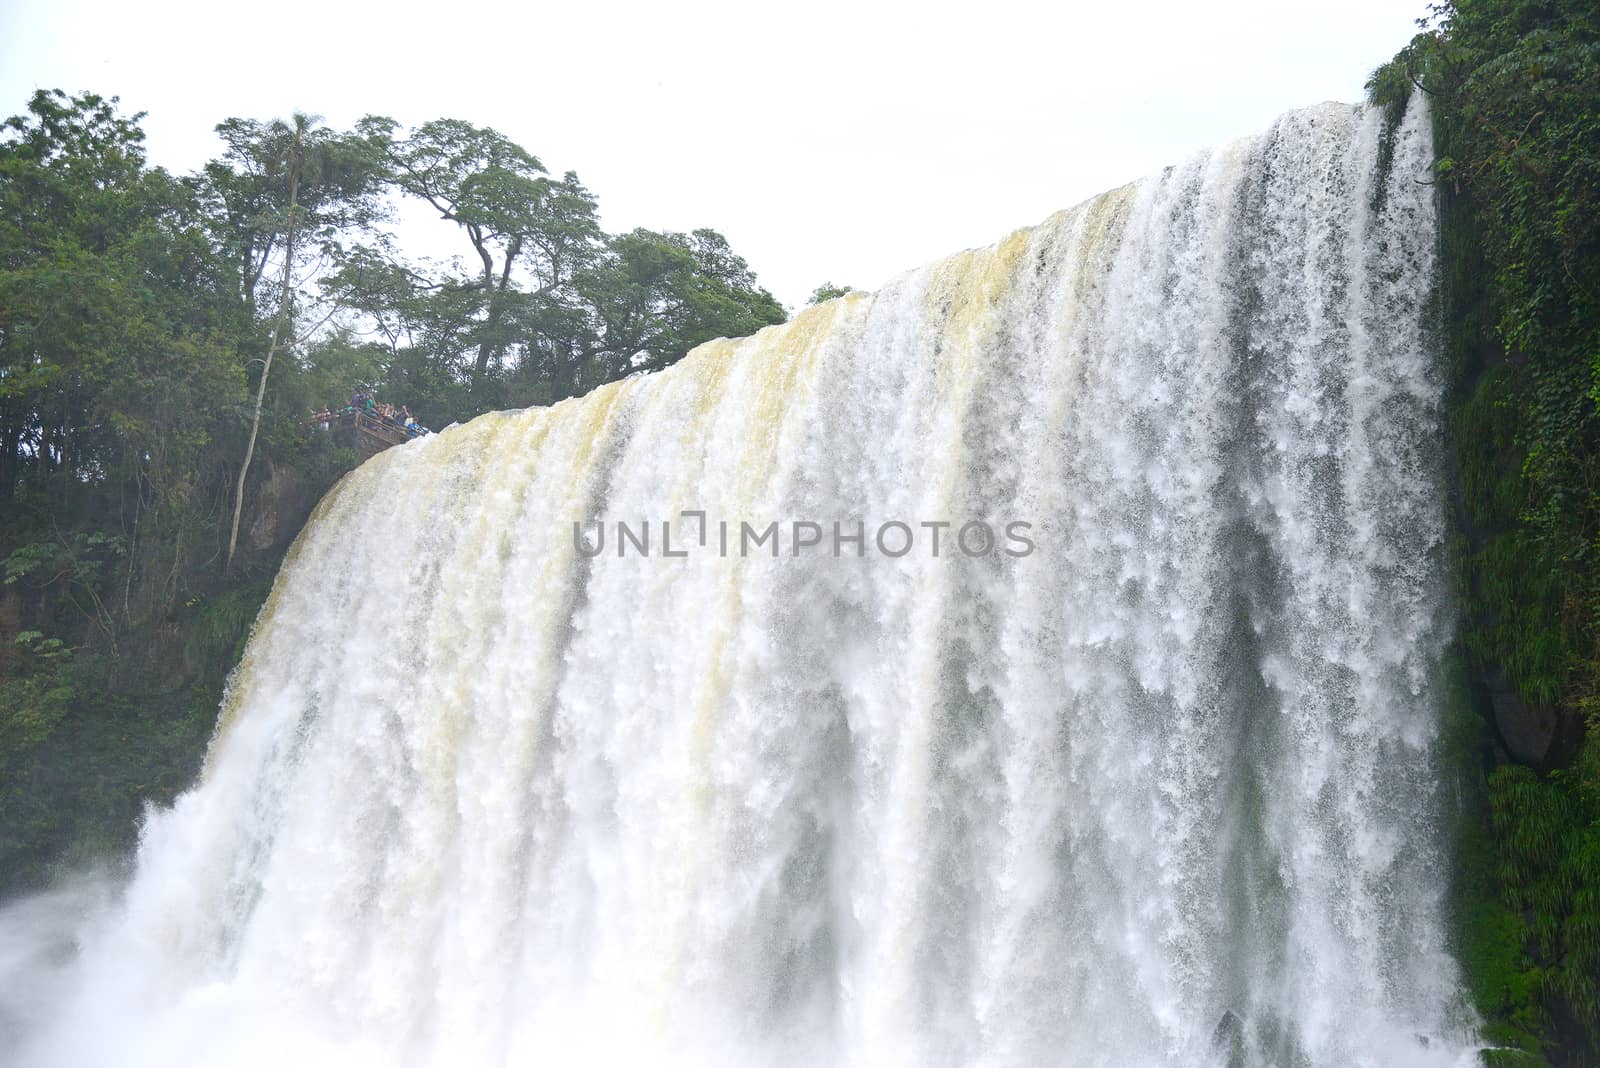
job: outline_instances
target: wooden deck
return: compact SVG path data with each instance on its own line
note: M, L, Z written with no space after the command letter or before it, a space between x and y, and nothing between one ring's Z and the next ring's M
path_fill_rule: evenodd
M333 428L363 456L371 456L392 446L402 444L409 439L409 435L402 429L379 418L360 411L345 411L334 417Z

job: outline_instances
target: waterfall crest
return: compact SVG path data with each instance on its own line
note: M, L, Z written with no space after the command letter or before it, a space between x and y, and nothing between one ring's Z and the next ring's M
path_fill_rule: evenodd
M145 826L136 874L116 914L86 940L73 993L26 1053L35 1063L490 1065L533 1063L1180 1066L1457 1064L1472 1039L1444 933L1436 674L1451 629L1444 588L1439 376L1428 338L1436 238L1428 117L1417 93L1389 145L1377 112L1333 103L1285 115L1269 131L1103 195L1001 240L806 311L751 338L706 344L667 372L622 381L550 408L493 414L376 456L331 491L290 554L231 685L200 784ZM777 534L744 555L742 522Z

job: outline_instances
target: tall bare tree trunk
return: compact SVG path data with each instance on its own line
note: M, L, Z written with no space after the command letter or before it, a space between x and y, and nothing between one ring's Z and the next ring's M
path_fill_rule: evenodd
M237 484L225 570L230 570L235 554L246 482L258 434L266 387L274 356L282 343L291 297L293 258L296 234L297 201L300 177L304 129L297 123L291 152L289 212L285 242L285 256L280 285L280 301L271 341L259 382L251 428Z

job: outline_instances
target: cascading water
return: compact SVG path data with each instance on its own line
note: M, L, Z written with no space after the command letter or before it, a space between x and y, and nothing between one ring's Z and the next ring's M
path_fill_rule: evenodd
M1284 116L1269 132L1087 202L1029 230L812 310L750 339L706 344L675 367L548 408L496 414L377 456L328 495L285 565L233 682L201 783L145 826L136 875L113 916L87 935L69 989L24 1044L25 1064L529 1064L1325 1066L1464 1064L1472 1034L1443 935L1435 675L1449 627L1443 594L1438 374L1425 336L1437 241L1421 94L1388 142L1376 111L1329 104ZM780 539L751 546L740 522Z

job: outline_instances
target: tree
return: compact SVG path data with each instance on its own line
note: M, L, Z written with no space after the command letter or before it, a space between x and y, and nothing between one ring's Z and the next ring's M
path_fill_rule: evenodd
M812 306L844 296L853 291L853 287L847 286L839 286L829 281L820 285L815 289L807 300L807 304Z
M231 568L234 557L246 483L259 431L263 404L273 360L283 341L285 325L291 304L293 271L298 219L299 191L304 171L305 153L305 134L309 121L304 115L296 114L292 133L284 160L284 167L289 175L287 215L284 232L284 251L277 312L270 342L259 379L249 434L237 481L225 567Z
M319 126L317 118L298 114L288 122L229 118L215 128L224 145L224 155L208 163L194 182L205 200L216 240L236 265L240 299L255 313L259 284L276 257L281 257L291 220L286 208L291 181L301 184L296 224L302 249L320 256L336 256L346 235L367 233L387 216L386 134L380 129L362 127L345 133ZM299 162L297 167L287 166L292 154Z
M506 327L522 307L554 295L590 258L600 237L595 199L570 171L558 182L550 181L540 160L496 131L449 118L431 121L392 145L390 158L399 189L428 203L443 219L461 226L479 260L478 278L453 287L482 296L470 381L477 390L490 368L504 356L514 337ZM393 121L373 117L363 121L373 130L393 131ZM516 284L518 270L530 275L532 288L522 291Z
M785 319L783 307L759 285L745 260L735 254L722 234L705 228L691 234L654 232L638 229L609 239L606 255L578 281L579 293L591 309L596 329L585 353L592 365L584 370L589 386L640 370L659 370L677 361L693 347L720 336L742 336Z
M384 339L414 406L425 405L440 419L462 418L491 407L552 402L632 372L664 367L704 340L748 333L784 318L784 311L720 234L708 229L677 235L644 230L606 238L598 226L596 200L573 172L552 180L538 158L496 131L445 118L397 138L392 120L370 116L360 126L371 138L390 138L389 158L396 186L460 228L473 250L476 266L466 274L412 266L381 242L350 256L327 283L339 300L362 310L375 335ZM418 397L423 382L431 392Z
M208 394L226 408L237 386L237 353L228 336L237 323L225 294L226 276L207 237L200 203L188 186L145 164L138 118L118 116L115 99L41 91L30 100L29 113L6 120L0 140L0 499L47 511L58 529L103 508L127 521L116 533L136 549L147 535L152 509L181 513L186 500L204 484L193 472L216 444L216 404L194 404L197 394ZM131 613L132 581L123 608ZM128 567L144 558L135 551Z
M232 568L247 481L259 432L269 377L275 357L292 343L291 318L307 248L323 256L335 255L345 231L367 229L383 214L380 195L385 175L380 162L387 143L380 130L345 135L319 127L315 118L297 112L290 121L263 123L232 118L217 127L227 147L224 157L205 168L209 189L221 210L219 231L237 263L240 296L252 316L257 308L257 290L263 273L276 254L280 264L271 338L263 359L244 455L237 477L225 566Z

